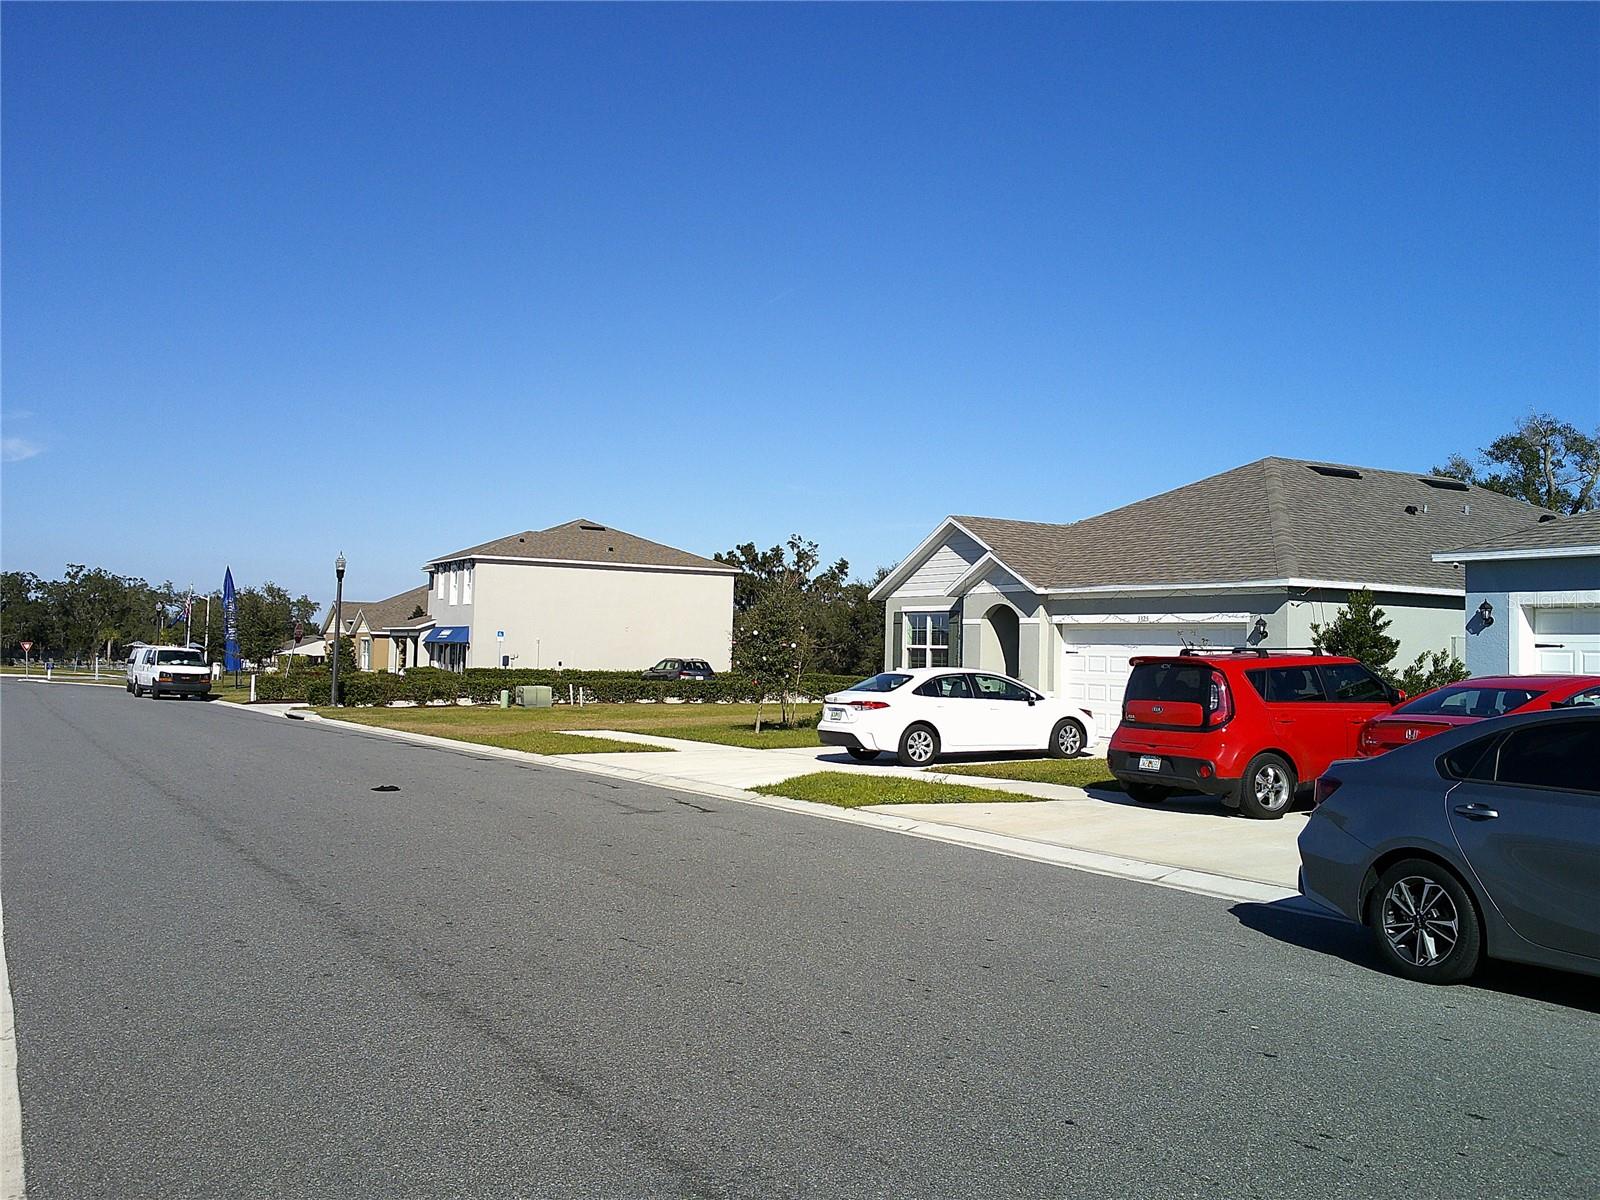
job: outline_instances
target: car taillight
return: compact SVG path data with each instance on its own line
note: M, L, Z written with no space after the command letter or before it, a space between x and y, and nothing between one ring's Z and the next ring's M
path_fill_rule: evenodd
M886 702L880 701L848 701L845 706L860 710L872 711L886 709L891 706Z
M1359 744L1362 749L1374 749L1380 743L1372 723L1363 724L1359 738Z
M1212 671L1209 692L1209 714L1206 724L1213 726L1224 724L1234 716L1230 690L1225 677L1220 671Z
M1325 775L1320 777L1315 781L1313 789L1313 806L1319 806L1331 797L1342 785L1342 780L1330 775Z

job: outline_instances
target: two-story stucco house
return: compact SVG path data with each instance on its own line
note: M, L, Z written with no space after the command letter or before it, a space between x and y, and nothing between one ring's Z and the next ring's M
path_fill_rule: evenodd
M542 530L524 531L430 559L424 566L429 578L426 596L427 618L391 627L388 632L395 641L394 670L409 664L429 664L450 669L499 666L601 670L640 670L668 656L701 658L721 672L730 666L735 568L586 519L579 519Z
M1436 561L1460 565L1465 571L1465 607L1466 663L1473 674L1600 674L1600 511L1562 518L1549 515L1530 527L1500 537L1435 555Z
M1433 560L1436 552L1509 533L1537 521L1541 509L1456 479L1273 457L1263 459L1070 525L967 516L948 516L873 592L886 603L885 666L975 665L1003 671L1043 691L1118 712L1133 655L1197 646L1308 647L1316 624L1331 622L1354 589L1370 588L1392 622L1388 633L1400 641L1396 663L1405 665L1427 650L1465 651L1462 617L1465 588L1458 566Z

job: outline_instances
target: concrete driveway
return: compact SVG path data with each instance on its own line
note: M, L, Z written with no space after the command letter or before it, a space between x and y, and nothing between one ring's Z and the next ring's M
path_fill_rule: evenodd
M857 763L841 750L825 746L759 750L619 731L585 730L571 732L670 747L676 754L648 756L653 777L747 789L822 770L904 776L1014 792L1039 799L1034 803L894 805L866 809L924 823L947 825L1063 847L1295 889L1299 863L1296 840L1308 817L1296 811L1277 821L1257 821L1234 816L1216 800L1196 796L1176 798L1160 805L1139 805L1118 791L951 774L900 767L887 755L870 764ZM637 754L564 755L568 760L637 769L642 765ZM1098 743L1090 753L1103 754L1105 743Z

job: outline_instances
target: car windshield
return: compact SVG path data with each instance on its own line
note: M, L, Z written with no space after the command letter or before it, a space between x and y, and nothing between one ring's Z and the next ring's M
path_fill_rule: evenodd
M157 653L159 664L201 667L206 665L203 657L200 652L189 650L162 650Z
M1496 717L1515 710L1543 693L1536 688L1475 685L1471 683L1440 688L1402 705L1395 710L1396 714L1405 716L1434 715L1480 718Z
M899 673L880 673L862 681L845 690L852 691L875 692L887 692L892 691L908 682L912 676Z

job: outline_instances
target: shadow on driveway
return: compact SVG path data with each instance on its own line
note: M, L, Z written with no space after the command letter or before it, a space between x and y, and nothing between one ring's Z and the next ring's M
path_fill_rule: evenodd
M1319 953L1329 954L1372 971L1388 974L1372 947L1367 930L1349 921L1308 914L1298 900L1267 903L1238 903L1229 910L1243 926L1276 940ZM1500 993L1600 1014L1600 992L1593 978L1539 967L1485 960L1478 975L1461 987ZM1421 988L1435 985L1415 984Z

